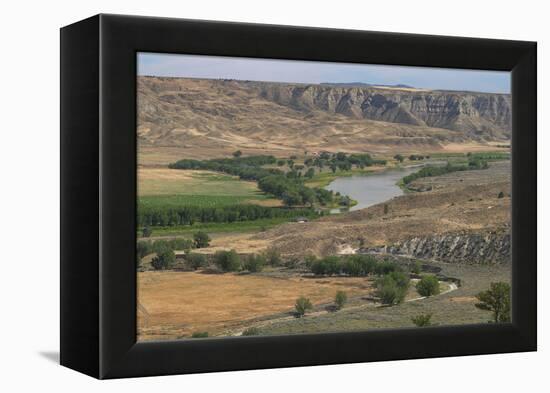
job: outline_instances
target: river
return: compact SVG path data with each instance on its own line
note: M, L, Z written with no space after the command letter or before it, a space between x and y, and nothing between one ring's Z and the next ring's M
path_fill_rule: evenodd
M367 175L363 175L344 177L340 177L334 180L325 188L349 197L357 201L357 204L350 208L351 211L362 209L388 200L394 197L402 195L404 191L396 184L401 178L419 170L418 166L401 169L387 170Z

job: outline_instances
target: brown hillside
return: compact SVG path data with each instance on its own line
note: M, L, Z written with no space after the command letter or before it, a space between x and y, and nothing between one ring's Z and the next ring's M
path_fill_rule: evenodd
M189 150L191 155L209 156L200 149L230 151L238 148L250 152L266 151L285 154L299 149L391 152L398 151L437 150L451 144L487 145L508 141L510 133L511 104L509 95L479 93L432 91L395 88L289 84L227 80L207 80L178 78L138 77L138 134L141 147L166 147Z

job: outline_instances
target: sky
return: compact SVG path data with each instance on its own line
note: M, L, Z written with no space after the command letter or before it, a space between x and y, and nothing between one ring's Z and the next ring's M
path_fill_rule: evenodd
M418 88L445 90L459 90L498 93L510 93L510 72L475 70L445 69L441 68L413 67L325 62L228 57L193 55L146 53L141 51L138 55L138 75L197 78L220 79L227 79L314 84L319 83L346 83L359 82L372 84L389 85L402 84Z

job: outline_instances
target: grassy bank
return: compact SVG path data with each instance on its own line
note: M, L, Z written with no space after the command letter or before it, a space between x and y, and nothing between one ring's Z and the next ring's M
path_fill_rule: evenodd
M287 218L273 218L271 219L262 219L251 221L244 221L229 223L197 223L193 225L157 227L151 227L153 237L160 236L178 236L191 237L193 233L200 231L204 231L210 234L221 233L232 233L259 232L283 223L291 221ZM142 235L138 230L138 238Z

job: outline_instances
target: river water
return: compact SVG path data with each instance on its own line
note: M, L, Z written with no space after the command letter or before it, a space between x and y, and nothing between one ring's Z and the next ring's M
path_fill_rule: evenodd
M403 192L397 183L401 178L419 170L419 166L410 168L389 170L362 176L339 177L324 188L346 195L357 201L357 205L350 208L351 211L362 209L383 202L392 198L403 194ZM334 213L340 212L338 208Z

